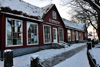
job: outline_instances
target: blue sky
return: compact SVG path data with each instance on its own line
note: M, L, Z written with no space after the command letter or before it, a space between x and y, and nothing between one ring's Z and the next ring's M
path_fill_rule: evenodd
M42 7L52 3L55 4L61 16L69 20L70 20L71 15L70 15L69 11L70 13L70 7L66 7L61 5L61 0L52 0L54 1L48 0L22 0L25 1L33 5L40 7Z

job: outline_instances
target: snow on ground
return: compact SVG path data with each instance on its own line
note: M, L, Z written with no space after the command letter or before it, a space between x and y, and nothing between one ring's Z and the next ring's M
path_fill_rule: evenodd
M89 50L90 53L95 60L96 60L97 64L99 64L100 66L100 48L91 48L93 49Z
M41 61L45 61L44 60L52 57L62 53L63 52L65 52L75 48L79 47L83 45L86 45L86 43L76 43L78 44L73 44L69 47L68 48L56 49L51 49L43 50L38 52L25 55L17 57L14 58L14 66L15 67L15 66L18 67L29 67L30 61L31 56L36 55L38 55L41 60ZM3 63L4 62L0 61L0 67L3 67ZM19 65L17 66L15 65Z
M86 49L84 49L84 50L76 54L70 58L69 58L62 62L54 66L55 67L90 67L87 56L86 52L87 54Z

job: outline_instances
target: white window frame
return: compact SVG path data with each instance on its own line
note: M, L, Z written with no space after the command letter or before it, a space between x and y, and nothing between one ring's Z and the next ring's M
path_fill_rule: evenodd
M69 40L68 37L67 38L69 42L70 41L72 40L71 30L69 29L68 28L67 33L67 37L68 35L69 34L68 31L70 31L70 35L71 39Z
M8 45L7 40L7 19L10 17L6 17L6 47L14 47L19 46L23 46L23 21L18 19L12 18L9 19L17 20L21 21L22 25L22 33L21 31L22 35L21 40L22 44L12 45Z
M75 41L75 31L74 30L72 30L72 41ZM73 34L74 33L74 35ZM73 37L74 36L74 37Z
M76 40L79 40L78 30L77 32L76 30Z
M62 29L63 32L63 41L60 41L60 36L59 36L59 42L64 42L64 29L63 28L60 28L57 30ZM59 32L59 31L58 32ZM60 34L59 35L60 35Z
M58 36L57 32L58 34L57 28L55 28L55 27L51 30L56 29L56 33L57 42L58 44ZM54 38L54 34L53 32L53 36ZM54 43L54 39L53 37L53 41Z
M56 11L52 11L52 15L53 19L57 19L57 15Z
M43 25L43 38L44 44L48 44L51 43L52 38L51 35L51 26L49 25ZM50 27L50 42L45 42L45 35L44 30L44 26L46 26Z
M26 26L28 23L35 24L37 25L37 32L38 36L37 34L37 40L38 42L33 44L28 44L28 30L26 28L27 32L27 45L38 45L39 43L39 36L38 29L38 24L36 23L27 21ZM27 26L27 28L28 28L28 27Z

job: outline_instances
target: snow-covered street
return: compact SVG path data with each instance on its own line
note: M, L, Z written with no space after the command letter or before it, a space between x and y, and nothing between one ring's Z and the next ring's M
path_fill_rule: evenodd
M17 57L14 58L14 66L18 65L18 67L21 65L25 67L28 67L30 63L30 57L33 55L39 55L39 57L43 62L46 58L47 59L60 54L63 52L65 52L76 48L87 44L85 43L76 43L78 44L73 44L69 47L68 48L56 49L52 49L44 50L34 53L21 56ZM3 61L0 61L0 67L3 67Z
M55 67L90 67L86 53L86 49L85 49L80 52L71 57L72 58L67 59L64 61L54 66Z

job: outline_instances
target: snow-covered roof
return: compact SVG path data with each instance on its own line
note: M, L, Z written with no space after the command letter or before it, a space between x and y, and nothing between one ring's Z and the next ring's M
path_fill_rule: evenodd
M66 28L75 29L80 31L84 31L85 25L84 23L80 24L76 23L74 23L63 18L62 19L64 23Z
M55 4L50 4L46 6L41 8L30 4L25 2L21 0L0 0L0 8L5 7L9 7L11 10L22 11L22 13L26 13L27 15L37 17L41 17L39 19L43 20L41 19L43 16L43 15L47 13L54 5ZM65 19L63 19L63 21L66 27L72 28L83 31L84 29L84 25L86 24L81 24L73 23Z
M21 12L25 13L30 16L34 16L41 17L41 9L38 7L25 2L21 0L0 0L0 7L8 7L12 10L23 11Z
M54 7L54 4L50 4L46 6L41 8L42 14L43 15L47 13L52 7L53 5Z

